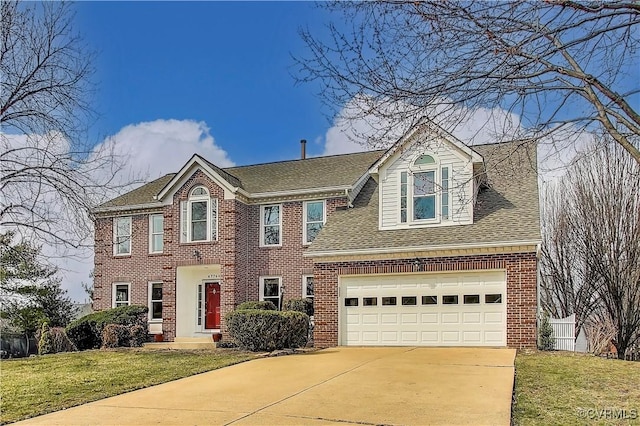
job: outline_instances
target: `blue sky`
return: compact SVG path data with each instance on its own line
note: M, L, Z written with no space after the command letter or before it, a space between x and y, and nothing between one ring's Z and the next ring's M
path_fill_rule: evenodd
M296 85L291 73L295 72L291 55L302 53L303 46L297 32L301 25L319 29L328 19L327 13L310 2L81 2L76 4L76 25L88 44L97 51L96 70L97 91L93 103L99 114L89 136L96 141L115 134L125 126L162 119L189 120L206 123L217 146L221 147L237 165L294 158L299 155L299 140L321 141L331 124L314 93L315 87L309 84ZM309 143L310 154L320 154L324 149L320 143Z

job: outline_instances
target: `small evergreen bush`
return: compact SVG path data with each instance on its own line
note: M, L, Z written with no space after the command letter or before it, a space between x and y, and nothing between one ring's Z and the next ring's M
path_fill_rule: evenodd
M129 342L128 346L133 347L141 347L147 340L148 335L146 326L144 327L138 324L135 324L129 328Z
M119 324L109 324L104 327L102 334L102 348L113 348L125 346L129 346L130 336L130 332L129 327Z
M545 351L549 351L554 350L555 345L555 341L553 335L553 329L550 323L549 318L549 314L546 312L544 312L541 320L539 334L539 349Z
M247 301L249 302L244 302L239 305L235 310L277 310L276 306L270 301Z
M285 300L283 304L283 311L292 311L303 312L309 316L313 316L313 302L306 298L301 299L293 299Z
M231 338L237 343L239 347L253 351L272 351L278 349L302 347L306 345L308 335L309 319L305 313L293 311L283 311L261 310L237 310L230 313L225 317Z
M104 328L109 324L118 324L130 327L138 325L144 329L146 336L147 324L147 319L148 307L140 305L131 305L106 310L90 314L74 321L67 326L66 331L67 335L79 350L94 349L100 348L103 344L102 339Z
M51 354L54 353L52 337L51 335L49 326L47 322L43 322L41 330L41 333L38 345L38 353L41 355Z
M52 327L49 331L52 339L53 349L54 353L71 352L77 351L76 347L66 334L64 327Z

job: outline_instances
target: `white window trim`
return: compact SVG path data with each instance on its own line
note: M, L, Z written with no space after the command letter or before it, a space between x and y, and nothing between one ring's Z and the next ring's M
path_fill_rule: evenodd
M434 164L414 166L414 162L425 153L421 153L412 159L407 170L400 170L398 173L398 197L397 220L398 225L411 227L414 226L438 224L452 221L452 209L451 205L452 201L451 189L452 173L452 169L451 165L440 162L437 156L433 154L426 154L433 157L436 162ZM426 172L434 171L435 181L434 180L435 191L435 218L414 220L414 174ZM448 208L449 216L445 220L442 216L442 172L443 168L448 168ZM407 172L407 222L401 222L401 185L402 187L401 176L402 172Z
M259 279L259 299L260 301L264 301L264 281L267 279L278 279L279 283L278 296L282 301L283 291L282 276L260 276ZM282 308L280 305L279 309L281 310ZM271 295L270 299L273 298ZM279 304L275 306L278 307Z
M260 234L259 239L260 237L259 246L262 247L281 247L283 243L283 225L282 227L283 219L283 204L266 204L260 206L260 225L259 230ZM279 244L265 244L264 239L264 230L265 226L274 226L272 225L264 225L264 209L267 207L271 207L274 206L279 206L279 220L278 224L279 228Z
M128 292L128 296L127 305L131 306L131 283L125 282L115 282L113 283L112 284L112 308L116 308L116 287L119 286L126 285L128 289L127 292Z
M132 216L120 216L118 217L114 217L112 222L113 234L113 255L118 257L123 256L130 256L132 253ZM117 253L118 240L117 229L117 222L123 219L128 219L129 223L129 235L128 233L129 241L129 251L126 253Z
M162 236L164 240L164 216L161 212L157 214L150 214L149 217L149 254L152 254L163 253L163 249L161 250L154 251L153 248L153 236L156 235L162 235ZM158 216L162 217L163 223L163 229L162 233L153 233L153 220L154 216ZM163 243L163 248L164 246L164 241Z
M218 240L219 236L218 224L220 212L219 213L220 204L218 199L210 196L210 190L203 185L198 185L190 190L188 199L182 201L186 207L184 212L181 205L180 218L180 243L202 243L216 241ZM192 225L191 221L192 211L192 202L206 202L206 239L193 241L192 237ZM206 191L206 195L191 195L193 191L198 188L202 188ZM214 199L216 204L216 212L217 212L215 220L212 219L211 209ZM212 232L215 228L216 239L212 239ZM186 220L181 215L186 214ZM186 226L186 230L182 228Z
M163 322L163 318L155 318L157 319L152 318L152 302L154 301L152 298L152 291L154 284L158 284L162 285L164 283L161 281L150 281L148 284L148 306L149 310L148 315L148 321L151 323L161 323ZM164 297L164 293L163 295L163 299L159 299L162 304Z
M311 277L312 278L315 276L311 274L307 274L309 275L302 275L302 298L314 298L314 295L308 295L307 292L307 288L306 284L307 278ZM314 294L315 292L315 281L314 283Z
M307 241L307 207L309 203L315 203L322 202L322 210L323 208L322 217L322 225L324 226L326 222L326 200L311 200L303 202L303 218L302 222L303 230L303 237L302 241L303 245L310 245L313 241ZM314 221L313 223L319 223Z

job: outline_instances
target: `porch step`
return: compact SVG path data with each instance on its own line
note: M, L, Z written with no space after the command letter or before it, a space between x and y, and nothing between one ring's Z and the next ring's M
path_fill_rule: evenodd
M216 346L210 334L205 336L193 337L176 337L174 342L152 342L143 344L145 348L156 349L214 349Z

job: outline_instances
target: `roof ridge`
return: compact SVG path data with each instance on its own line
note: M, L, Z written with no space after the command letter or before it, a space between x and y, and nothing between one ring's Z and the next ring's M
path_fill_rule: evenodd
M331 158L338 157L343 157L353 155L362 155L375 153L380 152L385 152L387 149L380 149L376 150L364 151L349 153L327 155L325 156L309 157L304 159L300 159L282 160L269 162L250 164L222 168L222 170L236 169L257 166L261 166L275 164L287 163L307 161L314 160Z

